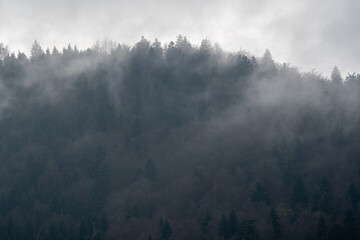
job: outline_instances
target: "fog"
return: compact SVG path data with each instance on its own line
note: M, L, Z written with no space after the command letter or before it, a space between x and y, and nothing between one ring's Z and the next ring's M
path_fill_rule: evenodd
M344 74L335 66L326 78L315 71L305 72L290 64L279 63L268 49L259 58L248 52L223 50L220 45L205 39L194 45L185 37L180 35L167 44L142 38L133 45L117 44L110 41L100 42L86 49L79 49L71 45L47 51L36 41L32 43L31 54L13 53L2 44L0 50L0 132L0 235L2 239L267 239L344 239L357 239L359 230L356 224L359 218L358 205L360 200L359 183L359 114L360 78L358 74Z
M68 43L75 44L82 50L92 46L97 40L110 39L120 43L135 44L142 35L151 40L160 39L167 44L179 34L186 35L194 43L199 45L201 40L207 37L214 42L219 42L224 49L231 51L246 50L257 56L261 56L266 48L270 49L276 59L280 62L292 63L302 71L309 71L315 69L327 77L335 64L342 69L344 74L359 72L359 18L357 13L360 7L358 1L353 0L337 1L333 0L329 1L292 0L288 1L276 0L271 2L262 0L251 1L247 0L236 1L232 0L218 1L183 1L179 2L159 0L153 1L124 1L106 0L101 2L95 1L67 1L21 0L7 1L1 0L0 5L0 41L10 46L12 50L19 50L29 53L32 42L36 39L45 47L51 48L55 45L59 47L66 47Z

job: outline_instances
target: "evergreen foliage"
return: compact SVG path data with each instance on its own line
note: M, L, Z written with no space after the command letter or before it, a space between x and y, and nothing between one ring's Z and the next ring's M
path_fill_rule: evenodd
M312 72L300 72L290 65L277 63L268 49L260 59L243 52L227 52L205 38L197 47L184 36L179 35L175 41L163 45L157 40L152 42L143 37L133 47L108 41L83 50L73 45L43 50L39 42L35 41L28 56L20 51L15 54L0 42L0 239L78 239L83 240L106 239L331 239L359 239L359 183L360 155L360 74L354 73L342 78L340 71L336 66L328 78Z

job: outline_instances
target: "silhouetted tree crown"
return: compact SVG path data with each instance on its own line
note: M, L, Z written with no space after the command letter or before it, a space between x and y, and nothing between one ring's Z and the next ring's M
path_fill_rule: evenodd
M341 84L343 80L341 76L340 70L335 66L332 71L331 76L331 81L337 84Z
M44 53L43 49L42 48L39 43L38 43L36 39L31 48L31 59L34 60L41 57Z

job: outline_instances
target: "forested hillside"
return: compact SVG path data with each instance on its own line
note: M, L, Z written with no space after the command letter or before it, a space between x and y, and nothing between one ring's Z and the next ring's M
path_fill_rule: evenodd
M61 49L43 50L38 41L33 44L30 57L21 52L14 54L4 45L0 44L0 239L18 240L115 239L162 239L242 239L246 240L261 239L360 239L360 74L348 74L344 80L336 66L329 79L315 72L303 74L289 64L278 64L267 50L260 59L243 52L227 52L205 40L198 46L193 45L182 35L174 42L164 45L157 41L151 42L143 38L132 47L105 42L84 51L71 46Z

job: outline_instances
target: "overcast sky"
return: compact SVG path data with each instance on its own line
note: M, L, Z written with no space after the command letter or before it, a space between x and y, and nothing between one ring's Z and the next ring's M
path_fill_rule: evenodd
M96 40L110 39L120 43L134 44L142 35L151 40L157 38L164 44L176 39L179 34L187 36L193 44L199 44L202 38L206 38L219 43L223 49L234 51L242 49L260 57L268 47L278 62L288 62L298 67L303 71L317 70L325 75L329 75L332 68L337 65L345 76L347 72L360 72L360 0L223 0L219 1L209 0L184 0L180 1L162 0L55 0L0 0L0 41L6 44L14 51L20 50L28 52L33 41L37 39L44 48L55 46L62 47L70 43L75 44L80 48L86 48L92 46Z

